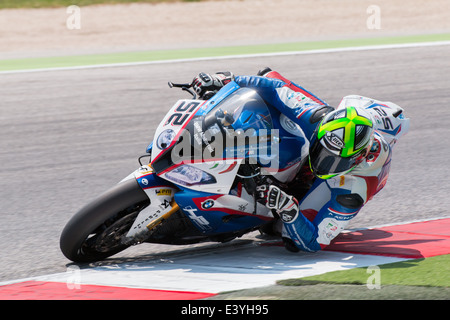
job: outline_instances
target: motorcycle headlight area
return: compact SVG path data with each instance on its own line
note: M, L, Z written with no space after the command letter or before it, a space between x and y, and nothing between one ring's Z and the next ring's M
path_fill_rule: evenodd
M158 136L157 140L157 144L158 148L162 150L167 148L172 142L175 137L176 134L174 130L170 129L166 129Z
M172 170L166 173L166 178L170 179L176 183L186 186L191 186L201 184L210 184L218 182L213 176L206 172L202 170L186 164L183 164Z

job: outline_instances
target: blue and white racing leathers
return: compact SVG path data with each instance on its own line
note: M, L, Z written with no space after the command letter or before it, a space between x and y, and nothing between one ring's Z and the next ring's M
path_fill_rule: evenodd
M409 126L409 119L405 119L402 113L403 109L391 102L382 102L365 97L353 95L344 97L337 108L343 108L350 106L366 109L372 116L375 129L375 139L371 150L367 158L348 174L337 176L327 180L316 179L309 191L303 199L299 199L299 212L293 221L283 223L282 236L291 239L300 250L313 252L320 250L329 244L348 224L368 201L385 186L388 176L391 162L392 148L400 136L408 132ZM310 140L323 115L333 110L323 101L310 92L286 79L276 72L272 71L264 76L235 76L235 82L241 86L254 88L269 103L275 107L283 114L299 125L303 131L306 139Z

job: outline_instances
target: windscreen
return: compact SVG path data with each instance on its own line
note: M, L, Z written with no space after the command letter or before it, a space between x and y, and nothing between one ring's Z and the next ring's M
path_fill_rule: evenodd
M273 127L270 113L266 104L263 99L259 96L255 90L248 88L239 88L236 92L225 99L208 113L208 116L214 116L226 126L235 130L245 130L252 128L256 130L261 129L265 129L269 130Z

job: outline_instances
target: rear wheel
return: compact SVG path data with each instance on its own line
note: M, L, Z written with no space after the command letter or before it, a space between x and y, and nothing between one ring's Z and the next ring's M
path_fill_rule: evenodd
M75 215L71 218L63 230L60 239L60 247L63 254L69 259L75 262L91 262L101 260L113 255L129 247L129 244L124 244L122 241L123 236L128 232L139 212L149 204L149 200L147 196L134 178L123 182L117 185L99 197L83 208Z

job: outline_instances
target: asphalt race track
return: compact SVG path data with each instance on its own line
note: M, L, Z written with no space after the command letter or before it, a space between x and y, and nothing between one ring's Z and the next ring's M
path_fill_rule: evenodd
M450 183L446 176L450 153L448 146L450 134L450 45L433 47L411 48L255 58L248 58L125 67L115 67L79 70L8 74L0 74L0 220L0 282L9 280L65 271L69 262L59 251L59 235L67 220L82 206L130 173L138 166L137 157L143 154L160 120L178 98L188 97L186 93L168 88L167 81L188 82L200 71L212 72L230 70L237 74L253 74L268 65L336 107L343 95L357 94L397 103L405 109L405 115L411 119L410 133L396 145L389 181L384 190L374 198L352 222L351 227L355 228L449 216L450 201L448 195ZM164 252L184 249L180 247L141 245L114 256L116 262L142 260Z

